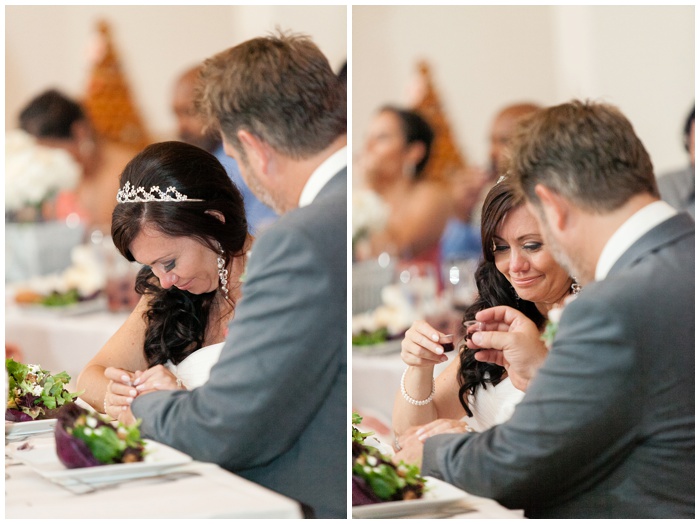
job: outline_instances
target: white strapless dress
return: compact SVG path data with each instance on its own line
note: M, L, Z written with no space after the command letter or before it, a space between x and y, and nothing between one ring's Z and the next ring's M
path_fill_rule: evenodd
M478 432L484 431L495 425L503 423L511 417L515 407L524 397L524 393L514 387L508 376L494 387L493 385L489 384L484 388L478 388L474 402L474 397L470 396L470 408L473 413L473 417L465 416L462 420L468 423L468 425Z
M194 352L187 357L179 364L175 365L170 361L166 362L165 367L181 380L185 387L190 390L202 385L208 380L211 368L218 361L224 342L204 347Z

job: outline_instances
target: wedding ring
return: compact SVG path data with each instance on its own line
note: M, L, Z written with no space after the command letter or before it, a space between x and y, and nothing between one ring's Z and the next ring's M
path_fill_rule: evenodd
M394 435L394 450L397 452L401 451L402 449L398 441L398 436L396 435Z

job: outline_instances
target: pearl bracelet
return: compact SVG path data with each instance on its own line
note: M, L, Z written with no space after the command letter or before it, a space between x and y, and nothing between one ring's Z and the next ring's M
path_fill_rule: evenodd
M410 367L407 367L402 376L400 385L403 398L409 403L416 406L423 406L428 404L432 402L435 391L435 381L433 377L432 384L432 389L430 395L426 399L422 400L417 400L411 397L407 392L405 386L405 377L407 372Z

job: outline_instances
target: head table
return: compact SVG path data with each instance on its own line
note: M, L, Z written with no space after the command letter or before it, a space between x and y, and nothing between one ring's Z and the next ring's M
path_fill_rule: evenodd
M90 518L266 518L274 519L301 518L302 513L298 503L231 473L213 464L192 461L169 470L161 476L132 479L115 484L99 485L83 492L58 485L43 477L28 466L9 458L6 447L5 472L5 518L46 518L57 519ZM52 432L23 441L7 444L15 447L40 440L53 439Z

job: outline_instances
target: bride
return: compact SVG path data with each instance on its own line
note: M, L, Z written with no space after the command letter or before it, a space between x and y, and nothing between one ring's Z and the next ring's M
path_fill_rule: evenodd
M136 281L136 290L142 298L125 322L80 373L77 383L81 398L94 408L115 418L142 392L154 389L194 388L207 381L210 369L217 360L238 300L248 252L253 240L248 233L242 197L216 158L200 148L179 142L165 142L149 146L130 161L121 176L117 204L112 217L112 236L114 243L125 258L143 264Z
M434 381L433 376L434 365L448 360L441 344L447 341L443 334L424 321L416 321L403 339L401 356L407 367L396 395L392 420L395 437L394 446L397 451L401 449L401 436L416 430L420 440L445 432L483 431L508 419L525 393L513 385L504 367L477 360L474 352L464 347ZM535 218L526 207L523 198L515 193L507 177L502 177L486 196L482 213L482 232L483 258L475 274L479 295L473 305L466 310L463 320L473 320L477 312L496 306L509 306L523 312L541 332L532 334L537 338L543 332L549 310L562 307L569 297L579 291L578 283L553 258L543 240Z

